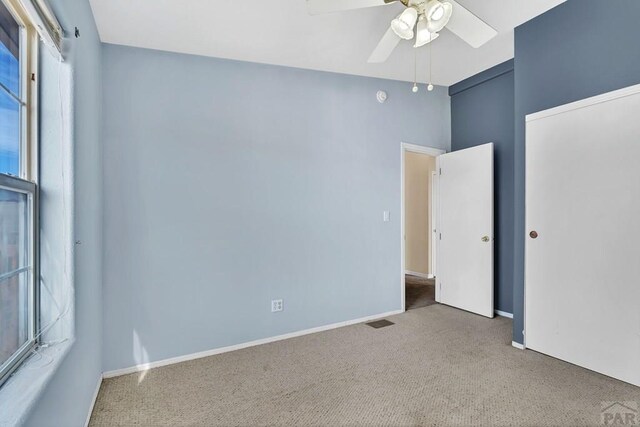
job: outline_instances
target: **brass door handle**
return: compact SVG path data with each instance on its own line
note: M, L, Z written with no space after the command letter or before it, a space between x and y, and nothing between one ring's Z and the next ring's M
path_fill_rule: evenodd
M481 238L482 242L489 242L490 240L489 236L484 236Z
M538 235L537 231L534 230L529 233L530 238L535 239L539 236Z

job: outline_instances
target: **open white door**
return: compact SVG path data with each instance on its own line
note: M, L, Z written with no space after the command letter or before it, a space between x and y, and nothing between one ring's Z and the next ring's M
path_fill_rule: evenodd
M431 178L431 209L429 213L430 215L430 238L431 244L430 248L431 264L431 273L432 277L437 277L437 245L438 237L436 225L438 220L438 175L436 171L433 171Z
M637 162L640 156L640 85L530 115L526 119L526 238L525 343L526 347L633 384L640 386L640 172Z
M493 143L479 146L442 155L437 158L439 177L439 194L437 275L436 282L439 302L488 317L494 317L493 243L494 239L493 232L494 223Z

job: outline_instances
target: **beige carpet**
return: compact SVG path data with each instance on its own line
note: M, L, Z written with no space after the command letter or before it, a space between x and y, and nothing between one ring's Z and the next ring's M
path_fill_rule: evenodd
M302 425L599 425L602 401L640 401L640 389L532 351L521 351L511 347L511 321L505 318L487 319L440 305L433 305L388 318L397 324L377 330L361 324L151 370L144 375L136 374L104 380L91 421L91 426L126 426Z

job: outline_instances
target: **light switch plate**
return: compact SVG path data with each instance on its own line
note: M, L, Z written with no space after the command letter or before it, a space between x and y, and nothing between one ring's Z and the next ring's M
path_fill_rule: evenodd
M383 211L383 221L385 222L389 222L390 220L390 212L388 211Z

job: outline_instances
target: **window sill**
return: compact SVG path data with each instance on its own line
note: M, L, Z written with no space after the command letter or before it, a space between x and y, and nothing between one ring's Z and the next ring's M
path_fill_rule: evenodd
M23 364L0 388L0 426L17 426L25 423L33 407L62 362L72 346L74 341L67 341L50 347L38 349L38 353L29 357Z

